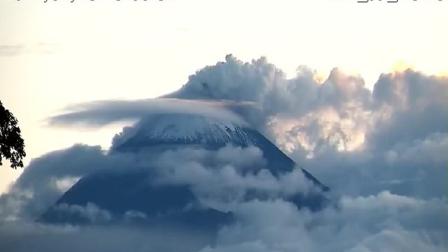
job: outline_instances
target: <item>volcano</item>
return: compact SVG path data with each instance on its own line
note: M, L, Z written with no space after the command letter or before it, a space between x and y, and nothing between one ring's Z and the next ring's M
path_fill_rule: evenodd
M233 213L220 210L203 204L195 195L191 187L184 185L156 185L150 182L153 175L151 169L147 170L128 169L129 171L95 173L83 177L66 192L40 217L41 221L52 223L91 223L93 219L79 211L80 207L96 206L91 208L91 213L104 211L110 215L105 221L113 219L127 220L131 219L141 224L160 225L178 225L203 229L214 229L233 220ZM254 146L261 150L263 157L267 162L266 166L272 175L277 176L290 172L296 169L300 169L304 176L316 188L315 192L306 194L298 193L287 198L299 208L307 208L313 211L321 209L328 201L326 194L329 189L304 169L298 168L294 161L287 156L263 135L243 122L226 120L210 116L203 115L174 113L172 114L157 114L149 116L132 127L125 128L120 134L116 135L108 155L141 153L151 156L156 156L165 151L186 148L205 149L211 151L218 150L227 146L234 146L244 148Z

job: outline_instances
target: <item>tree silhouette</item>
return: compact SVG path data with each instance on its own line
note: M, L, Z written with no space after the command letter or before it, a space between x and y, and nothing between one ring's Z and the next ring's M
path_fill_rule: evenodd
M24 141L21 136L21 132L19 127L17 125L18 121L10 111L3 107L3 105L0 100L0 165L2 165L2 159L5 158L10 160L12 168L23 167L22 159L26 156L24 149Z

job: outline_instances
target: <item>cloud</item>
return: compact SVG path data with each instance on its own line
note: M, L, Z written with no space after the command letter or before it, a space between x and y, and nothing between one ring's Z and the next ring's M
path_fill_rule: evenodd
M216 241L206 234L191 230L137 227L123 225L115 226L54 226L42 224L17 222L0 225L0 248L5 251L23 251L32 247L44 248L48 251L58 251L64 247L64 251L121 251L128 248L137 251L170 251L174 250L210 252L215 251L372 251L445 251L448 246L446 239L447 231L447 215L448 205L446 200L437 199L431 200L421 200L392 194L387 191L367 197L344 197L339 200L336 207L328 208L320 212L311 212L298 209L290 203L279 199L264 201L255 200L239 203L235 207L237 222L220 230Z
M429 76L410 69L400 72L382 74L371 91L365 87L363 79L359 76L348 75L337 69L333 69L327 79L322 82L317 81L316 74L305 66L300 68L295 78L287 79L280 69L269 63L263 58L245 63L228 54L225 61L202 69L190 77L188 81L180 90L168 96L186 99L197 99L247 101L257 104L260 109L258 113L248 120L275 142L294 159L323 181L328 181L330 187L351 195L367 195L389 190L396 193L428 198L446 196L445 181L447 174L445 153L448 149L445 144L448 131L448 77Z
M67 149L53 152L32 161L7 194L0 195L0 220L32 220L37 218L41 215L68 189L81 178L91 174L106 172L116 173L138 171L146 171L148 175L147 182L155 186L174 185L185 185L192 189L195 196L206 206L226 212L231 211L232 205L250 198L289 198L298 193L306 194L320 192L310 181L306 179L300 169L295 169L291 172L275 176L268 170L266 162L260 149L252 146L244 148L227 145L216 150L208 150L197 147L186 147L178 149L164 150L137 151L130 153L105 152L98 146L75 145ZM75 206L61 205L55 210L74 213L90 221L92 213L97 213L103 217L99 221L112 220L112 216L93 205L84 206Z
M22 174L11 188L8 193L0 196L0 217L8 219L34 218L42 213L66 191L60 189L66 189L74 183L80 178L90 173L104 169L112 169L115 167L123 165L124 159L115 159L107 157L103 152L99 146L76 145L68 149L52 152L31 161Z
M382 75L375 86L371 96L372 104L366 107L360 106L338 108L334 107L310 111L303 117L276 118L270 124L279 145L322 180L329 181L330 187L336 187L343 193L348 193L352 195L377 193L383 190L388 190L401 194L428 198L446 196L445 181L447 174L445 157L442 153L448 150L446 144L448 129L446 122L448 113L448 79L444 77L427 76L411 70L404 72Z
M295 169L290 172L274 176L266 167L266 163L259 148L253 147L246 148L226 146L215 151L196 149L181 149L162 153L155 162L157 184L186 185L191 186L196 197L206 205L225 212L232 211L235 204L256 198L260 199L291 198L297 194L307 194L320 192L304 175L300 169Z
M328 105L339 107L349 103L357 103L367 107L370 100L370 91L364 87L364 82L361 77L347 75L336 68L331 72L327 80L323 83L316 82L315 72L305 67L300 68L295 78L287 79L285 74L275 66L267 62L267 58L261 58L248 63L243 62L231 55L227 55L224 62L219 62L215 65L206 67L189 77L188 82L179 90L166 96L185 99L251 101L259 105L266 116L281 114L288 114L301 115L313 109Z
M3 220L33 220L37 218L41 215L53 204L74 184L80 179L88 175L96 173L109 172L116 173L148 169L150 164L151 156L141 160L138 154L128 153L118 153L110 154L99 146L92 146L77 144L69 148L48 153L38 158L33 159L7 193L0 195L0 222Z
M135 225L146 219L146 215L133 211L128 211L119 219L108 211L90 203L84 206L60 204L53 210L70 214L95 225L87 226L55 226L34 222L64 191L70 184L76 182L78 178L88 174L106 171L113 172L129 171L133 169L158 169L151 172L154 178L147 180L155 186L171 184L191 185L196 196L207 206L229 211L257 193L261 200L266 193L272 199L308 190L312 187L299 169L279 177L275 177L265 168L266 163L260 150L254 147L246 148L227 146L215 151L193 148L185 148L154 153L134 153L128 154L106 153L96 146L76 145L70 148L50 153L32 162L26 169L9 193L0 197L0 249L8 251L21 251L26 248L33 247L46 248L50 251L55 251L66 245L65 251L119 251L123 249L169 251L182 249L184 251L197 251L209 244L213 244L214 235L202 233L196 230L161 229ZM167 235L177 242L170 242L160 238ZM115 241L120 240L119 246Z
M429 135L436 133L447 133L448 129L446 122L448 119L448 78L442 77L426 76L420 73L409 70L404 72L385 75L382 75L376 84L373 91L373 95L377 110L381 115L376 123L377 129L371 133L370 139L375 147L380 148L388 147L397 143L402 144L417 140L422 140Z
M78 179L92 172L131 169L148 169L155 164L153 184L188 185L205 205L233 211L237 221L219 230L216 242L209 240L191 251L447 251L448 205L446 192L448 137L448 78L426 75L413 70L382 74L372 90L367 89L362 78L334 69L325 81L319 81L314 71L302 66L294 78L288 79L282 71L263 58L245 63L230 55L224 61L204 68L193 74L181 89L162 98L132 101L102 101L76 105L49 119L49 124L59 126L75 125L100 126L120 120L138 120L162 113L180 113L211 116L219 119L244 123L261 131L299 164L330 187L334 196L333 203L317 213L298 208L287 200L287 196L296 192L308 193L314 191L300 173L295 171L275 178L268 170L259 149L253 147L241 148L228 146L214 151L194 148L163 150L156 153L145 151L122 154L89 146L78 146L48 154L32 162L8 194L0 197L0 215L3 221L22 220L41 212ZM54 246L60 249L66 237L68 244L84 244L83 250L149 250L153 245L168 248L170 244L159 244L158 239L169 233L159 230L141 233L134 227L101 228L71 227L69 231L57 227L32 225L28 234L25 228L8 235L8 223L0 226L0 237L16 241L30 236L29 244L38 244L58 240ZM114 143L130 135L136 130L151 125L142 120L116 136ZM89 209L76 207L68 209L93 215L102 211L91 205ZM84 234L110 241L97 248ZM6 243L7 251L20 251L18 244ZM148 237L152 244L132 238L131 233L135 237ZM182 230L180 237L186 237L191 230ZM145 218L141 214L131 212L127 215ZM123 243L119 245L115 242L123 234Z
M244 120L231 110L236 111L250 109L251 103L241 103L221 101L214 102L210 101L195 101L170 98L159 98L157 99L151 99L131 101L111 100L113 101L99 101L88 103L73 105L67 108L63 114L58 115L48 118L49 125L59 126L78 125L87 125L100 126L119 121L134 120L138 120L149 115L170 113L175 114L188 114L208 116L214 118L218 118L244 124Z
M155 227L138 228L121 225L122 226L56 226L33 223L16 222L14 223L8 223L0 226L0 251L7 251L17 252L26 251L62 251L73 252L84 251L88 252L101 251L119 252L128 250L135 251L178 251L195 252L211 241L210 235L192 230L175 229Z
M442 251L446 249L447 243L445 239L447 227L447 214L448 206L446 201L440 200L425 201L397 195L384 191L377 195L372 195L368 197L342 197L336 208L329 208L316 214L305 211L300 211L289 203L281 200L269 201L254 201L243 203L238 207L236 212L239 222L233 225L223 228L219 234L217 245L204 248L201 252L230 251L390 251Z
M93 203L89 202L84 206L76 205L69 205L65 203L59 204L52 209L54 211L58 213L68 214L71 216L75 216L81 220L89 223L96 224L107 223L112 221L112 214L108 211L100 208Z

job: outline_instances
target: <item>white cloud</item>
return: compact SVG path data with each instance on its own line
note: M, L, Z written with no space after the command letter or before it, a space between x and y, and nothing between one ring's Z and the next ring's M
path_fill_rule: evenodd
M259 149L254 147L243 148L227 146L215 151L196 149L181 149L174 151L169 151L162 154L159 159L155 161L157 173L156 183L167 184L188 185L192 187L197 197L205 203L205 204L224 211L231 211L235 204L246 201L251 198L257 197L267 199L282 198L287 198L299 193L303 194L316 193L320 191L311 184L313 183L307 180L300 169L295 169L285 174L281 174L277 177L272 174L266 167L266 163L263 158Z
M205 68L192 75L183 88L163 99L138 101L106 101L77 106L67 113L53 117L50 121L56 124L82 123L101 125L124 119L138 119L150 113L195 113L217 116L221 119L242 120L265 133L292 157L325 184L338 196L331 205L319 212L302 211L286 200L287 196L297 192L307 193L314 189L298 170L276 177L270 173L259 149L253 147L241 148L228 146L218 150L180 149L162 152L150 158L148 152L121 154L104 152L97 147L79 146L46 155L32 162L9 194L0 197L0 215L4 221L19 220L24 216L31 216L52 203L73 180L94 171L119 170L127 167L146 168L157 163L155 182L163 184L181 184L191 186L195 194L207 205L235 212L236 222L219 230L216 242L202 244L203 251L447 251L447 240L448 206L446 192L448 137L448 78L429 76L411 70L382 75L371 92L365 86L361 77L345 74L337 69L333 70L327 80L320 82L313 71L302 67L295 78L289 79L276 67L263 58L246 63L228 55L225 61ZM94 233L99 237L115 237L116 233L98 229ZM53 237L33 234L33 243L46 242ZM71 231L70 240L82 241L85 237L80 233ZM130 219L144 217L138 213L129 212ZM163 231L152 233L152 237L163 237ZM99 248L113 248L114 241ZM1 236L12 239L2 228ZM136 128L130 127L122 134L126 134ZM11 251L20 251L16 244ZM22 237L23 230L14 234Z
M241 204L236 210L239 221L235 224L222 229L219 234L217 245L208 247L203 250L208 252L215 251L423 251L441 251L446 248L448 244L444 238L447 234L447 217L448 203L444 200L424 201L402 196L394 195L388 192L383 192L379 194L366 197L345 197L340 200L335 208L328 208L322 212L314 213L297 210L292 204L280 200L272 201L254 201Z

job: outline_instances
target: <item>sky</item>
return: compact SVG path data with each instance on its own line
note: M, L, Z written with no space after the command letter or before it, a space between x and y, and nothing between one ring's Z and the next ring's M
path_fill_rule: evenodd
M0 241L11 241L27 235L29 244L43 246L60 239L53 248L61 250L71 243L74 250L90 236L113 241L117 237L125 237L122 244L106 243L101 249L123 251L130 244L141 249L165 244L148 245L143 237L151 237L151 242L159 240L160 230L139 230L68 227L39 226L28 220L44 209L90 169L100 171L132 165L135 157L121 157L106 153L118 137L146 126L136 123L148 113L179 112L236 117L260 131L300 165L305 167L340 196L335 203L338 207L315 213L297 210L284 200L237 202L229 207L238 215L238 223L221 230L216 244L204 247L201 251L297 251L298 247L313 251L446 251L447 204L448 98L448 36L446 32L448 1L374 1L359 4L354 0L278 0L238 1L234 0L94 1L81 0L69 1L0 0L0 100L18 119L26 147L25 169L12 170L6 162L0 169ZM241 151L246 151L254 163L263 164L257 149L242 150L229 148L217 152L197 152L165 153L159 161L174 173L162 176L166 181L198 186L198 192L223 191L228 187L240 190L270 190L276 195L288 190L310 190L306 185L291 189L290 181L303 180L294 173L282 178L271 177L262 172L253 177L240 176L239 169L246 169L244 162L236 162ZM191 177L175 169L177 163L196 163L186 171L201 173L204 177ZM79 210L94 215L104 210L91 207ZM172 235L182 241L193 239L186 233ZM208 176L218 178L214 185L206 183ZM209 167L205 157L220 161ZM216 174L216 167L228 169ZM283 218L273 218L279 211ZM35 196L26 198L29 191Z
M299 66L305 65L317 71L319 78L325 79L332 68L339 67L347 72L359 74L364 78L368 87L372 87L381 72L410 67L432 74L442 74L448 71L445 62L448 52L445 48L448 38L445 31L447 3L436 1L401 1L397 4L374 2L363 4L349 0L327 1L196 1L100 1L62 1L53 2L0 0L0 91L2 102L18 117L26 142L28 156L26 162L48 151L68 146L77 141L108 146L110 137L121 125L100 130L79 129L75 131L46 126L45 119L72 104L94 100L150 98L159 96L175 90L187 82L188 76L204 66L213 64L231 53L246 62L264 56L290 76L294 76ZM1 169L0 191L4 191L6 186L22 172Z

